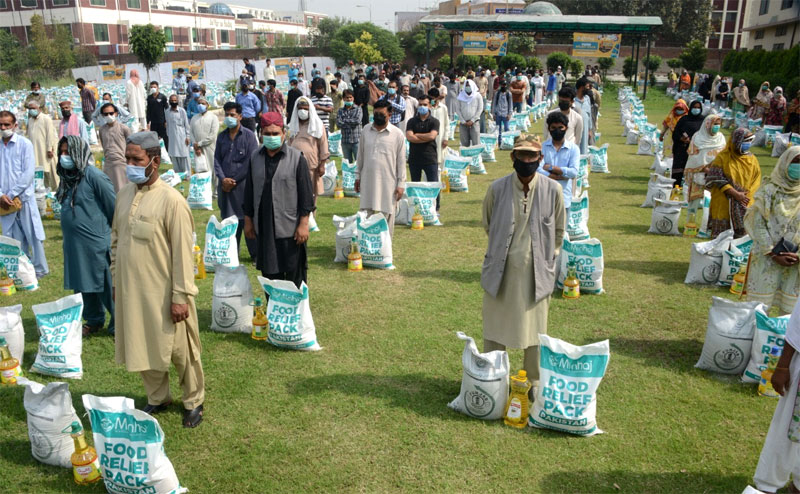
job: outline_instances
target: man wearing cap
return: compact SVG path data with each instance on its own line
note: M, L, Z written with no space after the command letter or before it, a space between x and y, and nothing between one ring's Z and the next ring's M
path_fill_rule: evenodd
M493 182L488 190L483 203L483 224L488 236L488 246L482 268L481 285L485 292L483 299L483 324L484 352L504 350L508 347L525 349L523 366L534 386L538 386L539 370L539 334L546 334L550 295L555 283L555 268L564 234L566 218L561 185L536 173L542 158L542 145L531 135L522 134L516 139L512 153L514 172Z
M101 106L100 117L105 123L99 130L99 137L104 153L105 160L104 161L103 170L109 178L113 184L115 193L118 193L121 188L129 182L126 176L126 161L125 157L126 141L132 132L129 127L117 121L118 112L116 106L111 103L106 103Z
M206 98L201 96L197 100L197 107L198 113L193 116L190 122L191 139L194 144L195 157L199 160L201 156L206 160L207 168L212 174L215 196L217 182L214 170L214 160L216 143L219 132L219 120L216 115L208 112L208 102Z
M45 111L43 112L37 100L31 99L26 104L28 119L26 135L30 140L34 147L35 159L36 166L44 169L44 185L54 191L58 188L59 179L56 169L56 153L58 140L53 123L52 119Z
M244 195L244 231L246 238L257 241L256 267L266 278L292 281L299 288L303 282L307 282L307 259L306 244L309 234L309 216L315 210L311 179L308 165L301 152L287 144L282 117L276 113L266 113L261 120L263 146L251 155Z
M125 152L127 163L126 174L131 183L121 189L117 197L111 233L111 272L114 290L116 335L116 361L130 372L139 372L147 395L147 403L143 410L152 415L168 409L172 401L169 384L170 362L175 366L183 393L183 425L190 428L199 425L203 418L204 388L204 375L200 357L201 347L195 301L198 290L194 283L192 240L194 220L186 201L178 191L159 178L160 155L159 136L150 130L129 135Z

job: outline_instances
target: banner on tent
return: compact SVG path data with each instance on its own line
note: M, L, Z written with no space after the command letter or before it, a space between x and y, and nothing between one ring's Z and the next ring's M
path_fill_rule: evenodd
M276 73L280 76L288 76L288 72L291 64L300 64L302 67L303 61L303 57L287 57L283 58L277 58L273 59L273 64L276 70Z
M182 61L180 62L172 62L171 65L173 77L177 77L177 72L179 68L183 68L186 73L191 75L194 80L205 80L205 61Z
M126 75L126 65L115 65L102 65L101 67L103 80L107 81L124 80Z
M505 56L508 43L508 33L478 32L463 32L463 53L466 55L489 56Z
M621 38L621 34L576 33L573 39L573 51L572 55L576 57L604 57L617 58L620 52Z

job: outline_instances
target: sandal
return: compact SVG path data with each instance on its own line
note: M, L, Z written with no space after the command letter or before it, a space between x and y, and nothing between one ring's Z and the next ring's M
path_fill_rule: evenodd
M148 403L142 410L143 411L151 415L157 414L166 411L173 401L171 401L157 405L152 405Z
M195 428L202 422L203 418L203 406L202 404L197 407L191 410L184 409L183 416L183 426L186 428Z
M91 325L87 323L83 325L82 330L82 336L85 337L98 333L103 327L102 325L96 326Z

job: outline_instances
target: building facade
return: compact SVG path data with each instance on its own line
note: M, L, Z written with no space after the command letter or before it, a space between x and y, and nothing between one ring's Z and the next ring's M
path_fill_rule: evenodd
M743 30L746 24L750 5L758 0L711 0L712 5L711 18L711 33L707 40L706 47L713 49L739 49L744 47L744 41L746 37Z
M527 4L523 1L512 1L508 2L502 1L484 1L454 0L448 0L439 3L438 7L430 12L433 15L478 15L515 14L522 14Z
M264 37L269 45L279 35L295 36L302 46L325 14L309 12L282 12L216 3L212 4L182 0L0 0L0 28L17 36L25 45L29 41L32 15L43 16L45 24L64 24L70 29L75 44L85 47L99 56L129 53L128 36L131 26L150 23L163 29L167 38L167 51L232 49L237 47L254 48L258 37Z
M748 20L744 28L744 35L745 39L743 47L752 50L765 50L769 51L787 49L800 44L800 0L750 0Z

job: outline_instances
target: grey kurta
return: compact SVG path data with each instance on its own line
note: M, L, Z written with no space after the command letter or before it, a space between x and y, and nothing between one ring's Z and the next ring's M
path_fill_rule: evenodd
M531 233L529 225L533 199L539 181L548 179L537 174L529 184L530 188L526 202L521 181L513 179L513 191L514 231L506 260L506 268L496 298L484 291L483 308L483 334L484 338L512 348L526 348L539 344L539 334L546 334L549 305L549 297L542 299L538 303L534 302L534 261L531 246ZM483 225L488 234L493 210L494 194L490 186L483 204ZM565 211L563 205L556 208L555 225L564 225Z
M125 157L126 139L132 132L130 128L118 122L111 125L103 125L99 130L100 139L104 152L104 160L103 170L109 178L113 184L115 193L119 191L123 186L129 183L126 173L126 161Z
M187 137L191 141L191 130L186 112L183 108L179 107L175 110L170 108L165 111L167 133L169 140L168 153L171 158L189 158L189 148L186 142Z

